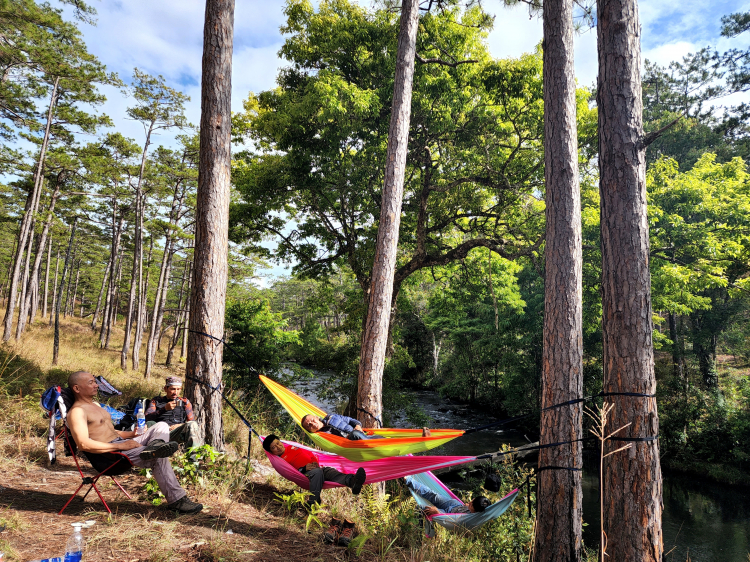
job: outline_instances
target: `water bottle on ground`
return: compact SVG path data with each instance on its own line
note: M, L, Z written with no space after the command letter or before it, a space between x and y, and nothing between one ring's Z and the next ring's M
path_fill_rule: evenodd
M64 562L81 562L82 554L84 544L84 540L81 533L82 523L73 523L74 531L67 541L66 549L64 558Z
M146 428L145 411L145 400L137 405L136 410L136 435L141 435L145 432Z

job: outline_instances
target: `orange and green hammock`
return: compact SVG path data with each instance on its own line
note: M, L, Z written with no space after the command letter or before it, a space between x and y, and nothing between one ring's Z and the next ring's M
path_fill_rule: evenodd
M353 461L369 461L389 457L424 452L442 445L464 434L464 430L446 429L431 429L431 437L422 437L422 429L402 429L382 428L380 429L366 429L364 433L381 435L389 439L377 439L352 441L329 433L306 433L319 448L325 451L339 455ZM305 415L312 414L319 417L325 417L325 412L281 385L261 374L260 379L292 417L301 427L301 420Z

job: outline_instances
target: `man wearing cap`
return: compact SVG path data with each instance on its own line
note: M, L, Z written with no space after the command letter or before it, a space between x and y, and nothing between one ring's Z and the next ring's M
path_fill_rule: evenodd
M198 426L195 421L191 403L185 398L178 396L182 388L182 381L177 377L166 377L166 383L164 389L166 395L154 397L149 403L145 416L150 425L157 422L166 422L170 429L170 440L184 444L186 448L203 446L203 443L199 435Z

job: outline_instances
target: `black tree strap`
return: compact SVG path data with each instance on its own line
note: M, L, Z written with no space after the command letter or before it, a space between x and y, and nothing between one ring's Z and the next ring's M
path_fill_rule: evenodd
M657 394L652 394L629 392L602 392L593 396L597 397L620 396L638 397L655 398Z
M610 437L607 439L613 441L628 442L649 442L658 440L658 435L654 436L644 437Z
M362 412L368 415L372 418L377 421L382 429L383 425L382 420L378 417L371 413L367 410L363 408L357 407L357 411Z
M570 400L542 408L539 412L543 412L571 405L587 402L599 397L622 396L650 398L654 398L656 394L650 394L630 392L602 392L597 394L585 397ZM464 434L467 434L503 425L538 415L537 411L527 414L508 418L477 427L465 430Z
M247 427L250 431L259 435L249 422L245 417L226 396L220 389L220 384L215 387L204 381L188 375L185 375L185 378L193 381L203 385L215 392L218 392L226 403L232 408L241 420Z

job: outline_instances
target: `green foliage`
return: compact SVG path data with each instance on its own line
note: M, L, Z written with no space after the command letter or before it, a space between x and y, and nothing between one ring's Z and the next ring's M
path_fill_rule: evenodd
M280 370L282 362L286 357L285 351L290 345L299 342L299 332L285 330L286 321L281 318L281 314L272 312L268 301L262 298L256 298L239 301L231 301L227 302L225 323L228 334L227 342L241 357L229 351L225 352L224 359L229 368L228 373L233 383L246 390L255 388L258 384L257 372L274 375Z

